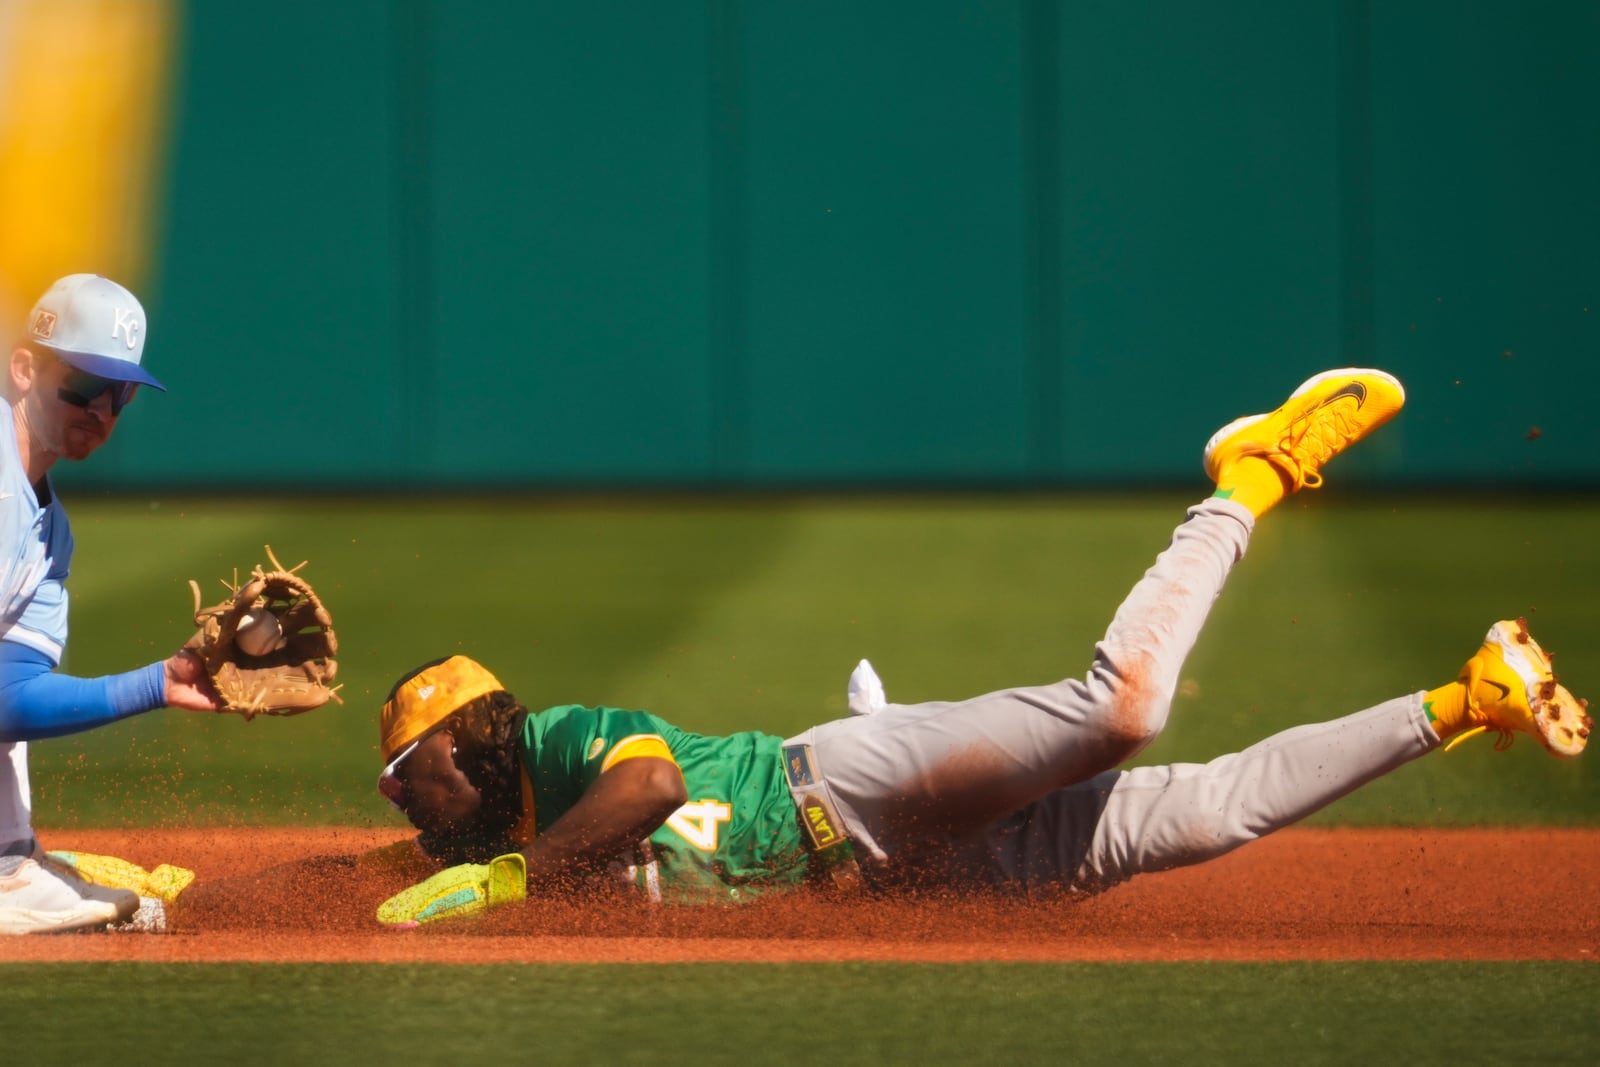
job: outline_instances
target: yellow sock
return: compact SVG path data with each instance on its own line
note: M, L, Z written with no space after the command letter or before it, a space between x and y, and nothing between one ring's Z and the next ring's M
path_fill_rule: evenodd
M1271 462L1260 456L1244 456L1233 462L1219 473L1214 496L1235 501L1246 507L1258 518L1287 495L1287 482Z
M1446 740L1470 725L1467 715L1468 709L1467 686L1459 680L1428 692L1424 698L1423 707L1431 725L1441 740Z

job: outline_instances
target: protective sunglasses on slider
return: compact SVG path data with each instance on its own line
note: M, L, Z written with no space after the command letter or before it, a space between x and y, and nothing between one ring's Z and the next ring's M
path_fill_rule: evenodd
M407 790L405 782L400 779L398 772L403 762L410 757L422 742L433 735L429 734L410 743L395 756L379 775L377 785L378 792L398 811L404 812L407 798ZM455 757L457 749L452 735L451 756Z

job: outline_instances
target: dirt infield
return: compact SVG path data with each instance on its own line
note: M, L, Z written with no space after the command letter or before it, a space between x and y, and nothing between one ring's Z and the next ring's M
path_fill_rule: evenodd
M347 855L400 838L393 830L309 830L82 831L44 835L47 846L116 854L148 866L167 861L194 868L210 893L165 935L102 934L0 939L0 961L369 962L1000 961L1304 960L1308 959L1593 960L1600 956L1600 914L1588 903L1600 896L1600 831L1288 830L1202 867L1146 876L1095 898L1030 900L950 899L912 901L791 896L730 908L626 908L600 903L551 903L408 932L384 932L373 922L374 890L331 861L325 874L284 877L274 866L305 858Z

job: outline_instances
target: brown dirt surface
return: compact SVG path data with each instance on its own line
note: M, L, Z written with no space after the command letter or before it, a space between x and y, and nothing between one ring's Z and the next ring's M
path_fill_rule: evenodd
M734 907L651 908L606 901L542 901L468 920L395 933L378 927L372 912L386 893L337 859L403 838L396 830L304 828L80 831L43 834L46 846L117 855L150 868L163 861L193 868L199 874L168 934L107 933L0 939L0 961L313 962L473 963L504 962L860 961L1461 960L1593 960L1600 956L1600 915L1587 903L1600 896L1600 831L1587 829L1494 830L1290 829L1202 866L1144 876L1097 897L895 899L788 894Z

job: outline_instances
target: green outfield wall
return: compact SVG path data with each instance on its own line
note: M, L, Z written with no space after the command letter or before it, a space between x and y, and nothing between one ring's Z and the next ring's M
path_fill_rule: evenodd
M1345 463L1350 480L1465 485L1504 482L1558 488L1600 485L1594 404L1600 336L1600 6L1588 0L1316 0L810 3L284 0L268 5L189 0L184 15L155 277L148 280L151 362L172 388L125 419L119 444L69 476L82 485L201 486L252 478L332 488L1167 484L1197 480L1200 444L1226 417L1272 405L1308 373L1344 362L1388 367L1405 379L1413 399L1402 420ZM271 447L201 448L219 414L243 421Z

